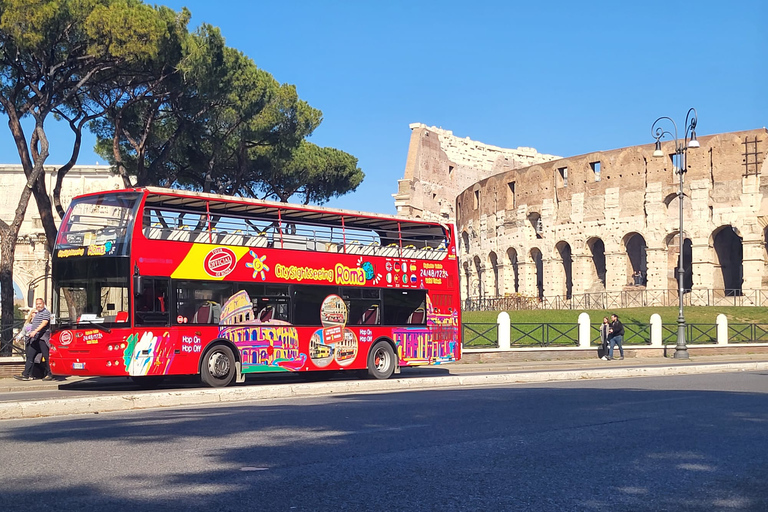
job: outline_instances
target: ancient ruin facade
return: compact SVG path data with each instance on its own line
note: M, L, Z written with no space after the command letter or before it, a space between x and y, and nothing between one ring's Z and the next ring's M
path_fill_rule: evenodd
M554 160L560 157L538 153L535 149L526 147L506 149L455 136L451 131L416 123L410 125L411 135L404 177L398 181L398 192L394 195L397 214L432 221L454 221L456 217L455 207L458 194L481 179L508 171Z
M597 152L507 168L494 165L463 173L466 186L456 197L456 221L460 244L463 298L527 297L555 307L590 307L589 298L600 297L594 307L616 307L677 304L677 272L679 257L679 176L677 172L674 142L661 143L665 157L653 157L654 144ZM684 211L683 262L685 297L689 304L713 304L713 298L740 298L739 304L768 304L768 230L768 182L764 157L768 148L768 131L761 129L699 137L700 148L688 149L684 177ZM433 159L427 169L451 166L453 161L448 155L438 159L438 146L427 139L433 134L426 128L415 128L408 159L426 152ZM624 293L642 291L640 303L632 304L610 302ZM414 151L414 136L424 142ZM448 208L441 204L432 214ZM424 187L416 195L431 192Z
M16 244L13 280L16 288L21 291L23 303L27 305L29 285L33 283L33 298L42 297L47 301L51 298L50 279L46 277L50 274L50 256L45 245L45 237L34 196L31 196ZM65 210L73 197L86 193L123 188L122 179L112 173L109 165L78 165L69 171L63 182L61 198ZM13 219L21 192L26 183L26 178L21 165L4 164L0 166L0 217L9 224ZM51 196L55 184L58 166L45 166L46 189ZM54 212L54 218L59 221L58 215Z

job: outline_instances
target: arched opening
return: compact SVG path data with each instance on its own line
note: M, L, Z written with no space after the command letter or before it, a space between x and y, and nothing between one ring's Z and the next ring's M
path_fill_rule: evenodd
M560 292L568 299L570 299L572 295L572 254L570 245L564 241L560 241L556 246L557 254L562 264L562 274L559 280L562 291Z
M587 246L591 255L592 264L590 270L590 282L592 283L588 288L588 292L593 292L604 291L606 287L606 270L605 247L604 242L599 238L595 237L587 241Z
M463 231L461 235L461 242L462 248L464 253L467 254L469 253L469 236L467 232Z
M519 294L519 274L518 257L517 252L514 248L507 249L507 254L509 261L510 266L512 270L514 287L514 292Z
M627 258L627 274L629 278L629 283L638 286L646 286L647 266L646 243L644 237L637 233L631 233L626 236L624 241Z
M543 225L542 221L541 216L538 212L530 212L527 217L530 224L533 229L535 237L540 240L543 236Z
M716 257L715 285L716 289L723 289L728 296L742 295L743 268L742 264L743 258L743 250L742 239L737 233L735 228L731 226L724 226L715 233L713 239L713 245Z
M494 251L489 254L489 260L492 268L493 274L493 287L494 297L500 297L499 274L499 268L497 255Z
M668 257L667 267L669 270L667 280L667 289L677 289L679 286L678 279L679 257L679 237L677 232L666 236L667 251ZM689 238L685 238L683 242L683 268L684 272L683 281L683 288L687 294L693 287L692 256L692 243Z
M466 293L466 298L471 298L471 275L470 268L468 262L463 263L464 274L465 278L464 277Z
M537 248L533 248L530 252L530 256L531 260L534 264L535 272L535 280L537 293L537 297L542 300L544 296L543 277L543 259L541 251Z
M482 299L484 296L483 275L483 271L481 262L479 257L475 255L474 262L475 269L477 276L477 296Z

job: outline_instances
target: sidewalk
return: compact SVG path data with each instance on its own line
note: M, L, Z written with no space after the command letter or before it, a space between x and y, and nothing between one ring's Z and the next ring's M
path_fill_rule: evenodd
M426 367L404 368L401 373L388 380L351 379L341 373L339 379L304 382L283 374L278 378L269 379L262 374L249 378L248 383L224 388L196 387L190 377L180 378L178 382L171 380L170 385L179 384L177 388L166 386L160 390L150 392L136 390L127 378L93 378L71 377L56 381L0 379L0 393L31 393L47 391L47 397L17 400L12 396L3 396L0 402L0 419L24 418L130 410L161 407L171 407L276 398L364 392L387 392L405 390L581 380L588 379L623 378L768 370L768 354L732 354L713 356L698 356L685 361L668 358L628 358L623 360L603 361L596 358L590 359L480 363L458 363ZM56 396L55 390L81 391L78 396Z

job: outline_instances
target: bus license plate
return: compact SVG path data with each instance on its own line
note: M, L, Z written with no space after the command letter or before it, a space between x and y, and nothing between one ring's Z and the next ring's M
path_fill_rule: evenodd
M72 364L73 369L78 370L83 370L85 367L85 363L83 362L77 362Z

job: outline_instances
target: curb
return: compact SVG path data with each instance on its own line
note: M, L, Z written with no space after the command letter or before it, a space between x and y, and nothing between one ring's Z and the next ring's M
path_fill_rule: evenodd
M520 384L584 380L701 374L768 370L768 362L746 362L717 364L629 368L607 368L584 370L533 371L481 375L422 377L403 379L346 381L332 382L286 384L275 384L209 389L199 389L132 394L9 402L0 403L0 420L33 418L80 414L126 411L154 408L165 408L283 398L304 397L334 394L404 391L443 388L484 386L503 384Z

